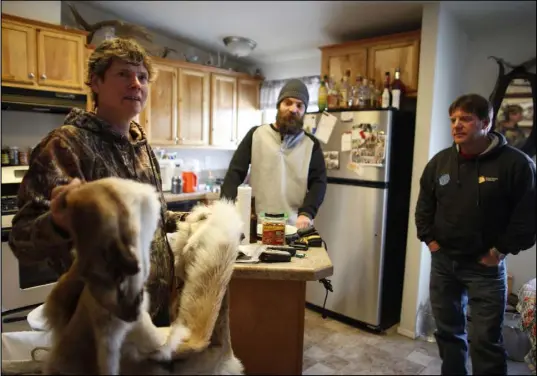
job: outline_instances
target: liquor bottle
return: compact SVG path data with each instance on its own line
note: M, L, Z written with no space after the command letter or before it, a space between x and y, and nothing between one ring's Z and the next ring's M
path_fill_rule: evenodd
M356 80L352 90L353 90L353 103L352 107L357 108L359 108L359 96L362 79L362 77L359 73L356 77Z
M389 108L390 106L391 99L390 88L390 72L385 72L385 78L384 87L382 95L382 108Z
M329 81L328 100L328 109L336 109L338 105L338 93L337 88L334 81L334 77L332 76L331 76Z
M326 86L326 82L327 76L325 75L323 80L321 82L318 92L318 107L320 112L322 112L327 108L328 104L328 90Z
M251 206L250 227L250 243L257 243L257 215L255 207L255 199L252 195L251 202Z
M340 89L339 104L339 108L343 108L344 109L348 108L349 87L348 82L348 78L346 74L341 80L340 83ZM350 71L349 74L350 76Z
M399 109L400 108L400 104L401 98L404 94L404 85L401 80L400 77L400 70L401 69L397 68L394 75L394 80L392 84L391 92L392 96L392 107Z
M377 108L379 107L377 101L378 97L376 93L376 85L375 80L373 77L370 81L369 89L370 91L370 107L373 108Z
M362 81L362 108L369 108L370 106L370 101L371 93L370 93L368 80L365 76Z

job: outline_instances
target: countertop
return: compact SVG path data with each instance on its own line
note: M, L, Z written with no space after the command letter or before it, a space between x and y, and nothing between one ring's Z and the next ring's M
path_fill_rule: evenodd
M250 279L286 280L307 281L315 281L323 278L330 277L333 273L333 265L324 247L311 247L308 251L304 251L307 257L303 258L292 257L291 262L279 263L267 263L247 264L239 263L234 266L233 278Z
M166 202L177 202L193 200L209 200L207 201L218 200L220 197L220 193L206 192L183 193L179 194L174 194L170 192L163 192Z

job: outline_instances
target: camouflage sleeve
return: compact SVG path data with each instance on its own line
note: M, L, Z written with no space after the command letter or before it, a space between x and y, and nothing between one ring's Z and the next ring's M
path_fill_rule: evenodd
M51 191L58 185L66 184L75 177L86 180L81 167L81 149L73 146L75 142L62 132L52 131L34 150L31 156L30 167L21 184L18 194L18 203L19 211L14 217L11 235L9 241L10 246L15 255L22 263L49 260L57 271L67 268L72 261L71 254L72 241L67 234L53 224L50 212L50 203Z

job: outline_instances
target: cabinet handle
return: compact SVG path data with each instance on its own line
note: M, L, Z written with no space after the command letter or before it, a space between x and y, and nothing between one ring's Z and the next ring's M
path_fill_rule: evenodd
M42 74L41 77L42 80L46 80L47 78L48 77L44 74Z
M29 73L28 77L31 79L35 78L35 74L33 73Z

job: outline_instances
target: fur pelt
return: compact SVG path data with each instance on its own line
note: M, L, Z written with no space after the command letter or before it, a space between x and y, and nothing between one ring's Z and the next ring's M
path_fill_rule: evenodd
M158 224L160 209L158 197L153 186L119 178L107 178L79 186L65 195L64 206L74 243L76 258L70 270L60 278L45 302L44 315L52 334L52 347L45 366L45 374L119 374L120 360L125 359L136 362L151 358L157 360L170 360L171 352L188 333L184 327L168 333L159 330L153 325L148 312L149 300L144 285L149 275L150 266L149 255L151 242Z
M180 344L174 353L174 358L183 359L187 358L192 368L181 365L181 372L191 372L203 364L218 364L217 369L206 369L207 372L215 374L241 374L243 369L239 360L235 358L231 346L229 331L229 310L228 287L233 271L242 232L242 220L234 204L223 200L215 202L209 206L201 205L196 206L184 222L179 222L177 231L171 245L175 260L176 274L183 282L182 290L176 302L176 318L170 330L172 334L177 330L187 330L189 334Z

